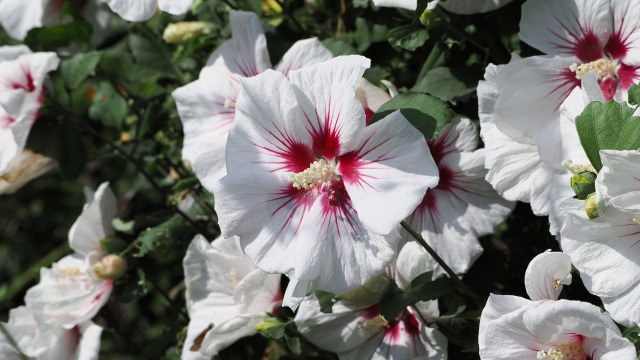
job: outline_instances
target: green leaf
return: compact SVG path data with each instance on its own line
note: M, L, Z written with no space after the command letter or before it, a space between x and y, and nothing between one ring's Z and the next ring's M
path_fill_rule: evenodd
M388 34L389 43L392 45L406 50L413 51L425 44L429 37L428 31L422 26L415 24L408 24L392 29Z
M396 110L400 109L402 114L406 117L409 122L424 135L426 140L436 138L443 127L450 123L455 114L448 108L446 103L439 99L422 93L407 92L400 94L381 106L372 118L371 123L377 122Z
M628 102L633 105L640 105L640 85L637 84L633 84L628 90Z
M320 307L321 312L326 313L332 313L332 306L336 303L336 299L335 294L315 289L314 288L313 293L319 301Z
M89 116L93 119L101 121L105 125L119 129L123 127L126 116L128 112L128 106L125 100L112 84L106 81L102 81L94 88L95 92L92 102L89 108Z
M332 38L328 38L324 40L323 39L322 43L334 56L347 55L357 54L358 53L355 48L351 45L343 41Z
M382 300L379 304L380 313L385 319L390 320L395 318L399 314L414 303L414 299L408 294L403 292L401 290L388 297Z
M84 20L74 20L74 21L47 27L43 27L35 28L29 31L24 41L33 51L52 51L69 45L75 43L80 43L89 44L92 32L91 25Z
M453 69L445 67L439 67L428 71L425 75L411 90L417 92L424 92L437 97L445 101L453 101L469 95L475 93L478 81L473 79L475 78L475 69L471 68L463 69Z
M86 78L91 75L95 75L95 69L100 59L100 53L96 51L92 51L90 52L77 54L71 58L62 62L61 69L62 74L65 85L68 89L74 89Z
M133 234L135 225L135 221L134 220L126 221L126 222L119 218L114 218L111 223L114 230L126 234Z
M165 45L156 39L137 34L132 34L129 39L129 46L138 65L154 70L165 76L179 79L180 77L178 70L171 61L171 54Z
M100 241L100 244L107 254L116 254L120 252L126 248L128 244L125 241L118 237L113 235L109 235Z
M300 355L302 351L301 350L301 343L299 338L297 337L292 337L285 334L285 340L288 347L291 352L295 355Z
M419 301L424 301L435 300L448 293L456 289L456 285L451 279L444 277L431 281L427 282L419 277L413 280L407 293L411 296ZM431 274L427 273L420 276L428 274L430 278ZM414 284L417 279L418 281Z
M581 114L576 119L576 124L579 137L586 154L594 168L598 171L602 168L599 150L635 150L640 148L640 118L633 115L634 109L625 104L621 104L614 101L609 101L605 103L595 102L590 103Z
M151 252L162 254L174 252L175 248L188 241L195 235L194 231L185 221L182 217L176 215L163 223L144 232L136 241L140 244L140 248L135 257L142 257Z

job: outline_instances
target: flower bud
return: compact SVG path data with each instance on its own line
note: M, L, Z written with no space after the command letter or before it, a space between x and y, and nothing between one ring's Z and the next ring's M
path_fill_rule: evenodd
M586 213L589 219L594 219L600 216L599 215L597 208L597 203L596 199L595 192L589 195L588 195L584 204Z
M91 268L91 272L93 276L99 279L108 280L114 280L118 278L126 271L127 265L126 261L121 257L115 254L111 254L105 256L99 261L94 264Z
M255 325L255 330L259 333L266 337L273 338L274 332L269 330L278 327L283 327L284 323L277 318L270 317Z
M420 22L428 29L430 28L439 26L442 20L440 13L436 10L432 9L428 8L424 10L420 17Z
M586 200L589 195L595 192L595 182L597 175L591 172L587 171L583 171L576 174L571 177L571 187L579 200Z
M208 34L211 30L211 24L204 22L180 22L176 23L170 23L165 29L163 33L163 40L168 43L177 43L185 41L190 39L199 33Z

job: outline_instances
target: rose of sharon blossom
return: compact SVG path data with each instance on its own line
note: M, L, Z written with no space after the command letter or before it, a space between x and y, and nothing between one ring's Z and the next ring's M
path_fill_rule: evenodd
M442 2L438 0L434 0L428 3L428 8L432 9L439 5L448 11L453 13L467 15L465 14L483 13L495 10L503 6L512 1L513 0L449 0ZM376 6L387 7L397 7L415 11L417 7L417 0L373 0L373 2Z
M253 12L230 11L230 20L233 36L216 50L208 59L207 66L202 69L199 79L176 90L172 95L176 101L179 114L182 121L185 135L182 153L184 159L190 162L194 171L204 186L211 191L214 183L226 174L225 155L228 134L233 123L236 110L236 102L240 88L241 79L259 74L272 67L267 49L266 38L258 18ZM296 42L283 57L274 69L286 75L291 71L330 59L332 55L316 38Z
M0 175L5 173L9 170L24 148L31 127L38 115L42 101L42 94L45 78L48 72L55 70L59 64L59 60L55 53L33 53L25 46L5 46L0 48Z
M116 199L107 183L103 183L86 205L82 213L71 228L69 235L69 243L75 253L65 257L49 268L41 268L40 283L28 290L25 297L26 307L35 312L51 318L66 327L70 328L91 319L108 300L113 288L113 280L123 272L126 266L122 259L115 255L107 255L99 242L112 233L111 222L116 213Z
M191 7L193 4L194 0L98 0L101 2L106 4L116 13L124 19L128 21L134 21L138 22L147 20L153 16L157 9L175 15L185 14Z
M213 187L222 233L226 237L237 235L244 251L260 269L267 272L287 274L291 280L284 299L286 307L306 295L311 282L319 289L335 293L344 293L363 285L383 270L392 259L399 238L398 225L418 204L427 188L437 185L437 169L422 135L398 112L366 128L364 110L355 93L359 80L371 61L359 55L337 58L288 73L290 81L280 72L268 71L253 78L243 80L234 125L230 133L227 148L227 175Z
M515 296L491 294L481 314L479 336L480 358L487 360L491 359L554 360L564 359L571 360L584 360L588 358L594 360L635 359L635 348L630 341L622 337L620 331L607 313L602 313L599 307L584 302L563 300L553 301L532 301Z
M485 149L478 149L478 137L477 128L467 118L455 118L452 123L443 128L438 138L428 141L428 146L439 170L440 180L436 188L428 189L421 202L407 221L445 261L456 273L465 273L482 252L478 237L493 233L494 227L503 222L512 209L514 205L500 197L484 178L487 171L484 167L485 157ZM418 249L425 256L429 256L424 249ZM443 270L438 266L437 273L444 274Z
M583 205L581 200L573 199L574 193L569 184L571 176L585 170L594 171L580 143L574 119L583 111L587 104L593 101L605 101L594 73L586 75L581 82L582 87L574 88L555 114L555 120L547 128L543 135L536 139L516 129L509 127L509 123L496 108L496 102L500 95L498 83L508 81L508 65L498 66L490 65L485 71L485 81L481 81L478 87L479 113L481 124L481 135L486 145L486 154L485 167L489 169L486 178L499 193L508 200L517 200L530 203L533 211L537 215L550 215L551 234L557 235L568 211ZM522 60L514 58L511 64Z
M61 21L61 15L64 5L71 3L71 0L0 0L0 24L11 37L18 40L23 40L30 29L57 24ZM77 11L92 25L94 32L91 39L97 41L102 38L101 34L107 28L111 13L102 5L96 0L88 0L76 7Z
M585 286L589 292L600 297L614 320L628 326L640 323L640 246L640 231L638 206L640 198L640 187L637 182L640 175L640 154L634 151L623 151L605 150L600 152L603 166L596 179L596 193L602 204L597 208L601 216L592 220L588 219L584 209L573 212L567 218L561 232L562 236L561 244L564 252L570 256L573 263L578 270Z
M0 331L0 357L4 360L23 360L18 351L32 359L41 360L94 360L98 358L102 328L90 322L85 322L70 329L65 329L58 324L45 317L40 317L33 313L25 307L19 307L9 311L9 322L1 324L6 333ZM7 337L7 333L11 336L12 342ZM18 345L16 349L12 343Z
M237 238L217 238L211 245L201 236L196 236L189 247L183 262L185 273L187 304L190 320L182 356L183 360L209 359L225 347L244 337L256 334L255 326L266 318L266 313L279 306L282 296L279 289L281 275L273 275L265 273L256 268L242 252Z
M419 302L414 307L408 307L394 319L386 319L381 315L377 304L387 290L389 283L387 278L380 276L362 288L342 297L343 299L334 304L331 313L322 313L317 297L310 295L302 302L295 318L296 324L302 335L321 348L336 353L341 360L350 359L447 359L447 338L437 330L424 325L424 321L433 322L439 315L437 301ZM435 262L417 250L418 244L412 241L402 248L394 265L387 268L387 275L394 280L399 288L406 291L411 281L420 274L435 269Z

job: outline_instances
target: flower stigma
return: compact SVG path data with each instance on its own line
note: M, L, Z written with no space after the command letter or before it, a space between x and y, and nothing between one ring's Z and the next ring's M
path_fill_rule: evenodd
M606 57L591 62L579 65L577 63L573 63L569 68L569 69L576 74L576 79L581 80L591 71L596 71L596 74L599 79L611 78L615 78L617 74L618 62L617 60L612 60Z
M540 350L537 354L537 360L584 360L587 358L587 354L584 351L580 343L568 343L570 344L565 344L552 348L547 351Z
M389 322L385 318L385 317L381 315L377 315L377 316L371 319L359 323L359 326L363 328L367 333L372 334L377 333L383 329L389 328Z
M341 177L336 171L335 164L331 163L324 159L316 160L304 171L291 175L291 181L294 187L299 190L302 189L309 190L314 188L317 186L329 186L332 181L341 179Z

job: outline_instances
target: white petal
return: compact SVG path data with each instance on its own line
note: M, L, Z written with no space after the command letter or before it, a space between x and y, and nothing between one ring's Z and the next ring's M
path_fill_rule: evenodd
M117 201L115 196L109 187L109 183L105 182L99 186L92 201L86 204L81 214L71 228L69 234L70 247L74 250L84 255L88 255L92 250L101 253L103 252L100 242L108 235L112 233L111 222L116 215L117 207Z
M335 352L343 352L355 349L369 339L377 335L367 332L361 324L371 317L368 313L373 312L377 314L377 310L373 309L362 309L350 303L341 301L334 304L331 313L321 313L319 303L315 296L309 296L301 303L295 318L295 322L301 334L318 346L324 349Z
M609 312L613 320L625 326L630 327L640 323L640 302L638 302L638 298L640 298L640 282L626 291L616 296L610 297L601 297L606 310Z
M280 278L281 276L277 274L269 274L257 269L256 269L243 278L237 285L234 290L234 299L238 307L239 314L262 314L267 312L271 312L279 301L279 296L282 296L279 292Z
M400 112L396 111L380 121L365 128L355 151L339 156L338 170L341 174L347 191L360 220L373 231L380 234L388 234L398 227L399 223L410 214L421 201L427 189L435 187L438 182L438 169L430 153L423 137L404 117Z
M534 257L529 264L525 273L525 285L527 293L532 301L541 300L557 300L563 285L567 285L571 284L571 260L568 255L558 252L545 252Z
M237 104L235 121L228 138L227 153L234 156L227 156L227 171L231 173L236 170L251 166L267 172L277 171L290 172L300 172L306 169L315 159L310 145L314 143L311 135L304 127L304 115L295 100L296 96L294 88L281 73L269 70L257 76L243 80L242 87Z
M0 47L0 61L8 61L17 59L19 56L29 54L32 52L26 45L17 45L15 46L4 46ZM2 4L8 4L8 3L4 2L0 5L0 9L2 6ZM23 4L27 2L25 2L19 2ZM16 2L11 4L17 4Z
M576 1L570 0L547 1L543 0L532 0L523 5L520 36L523 41L543 52L549 54L572 54L584 62L593 61L602 57L602 51L611 34L613 27L609 0Z
M437 266L437 264L431 256L426 255L420 245L414 241L408 241L400 250L395 265L395 275L394 279L399 287L404 290L407 290L410 283L413 279L422 274L429 271L433 271Z
M211 54L207 62L208 67L220 58L223 59L224 63L232 74L244 77L250 77L261 73L270 68L271 64L266 44L266 39L259 20L256 14L251 12L238 11L230 10L230 22L232 29L232 38L219 47L215 52Z
M78 360L94 360L98 359L100 349L101 339L103 328L91 322L87 322L79 325L82 336L76 352Z
M417 6L417 0L373 0L374 5L381 7L396 7L403 8L409 10L416 10Z
M289 71L295 70L331 59L333 56L331 52L316 38L297 41L283 56L275 70L279 71L288 76Z
M339 57L311 66L306 67L289 73L290 82L296 87L297 99L304 115L304 123L313 140L313 149L316 154L330 160L337 156L356 149L358 137L365 125L365 113L355 94L355 90L363 73L370 65L370 60L364 57L352 55Z
M57 162L54 160L41 155L37 154L25 149L16 159L9 171L0 177L0 194L9 194L13 193L30 181L57 167Z
M561 243L563 251L570 256L573 264L580 272L585 287L592 293L599 296L610 297L616 296L626 291L632 286L636 286L640 275L640 226L633 221L633 215L611 209L606 216L601 217L591 220L587 219L583 212L578 216L571 213L567 218L565 224L561 231Z
M356 95L365 109L366 121L368 125L374 113L380 108L378 107L390 100L392 96L378 87L369 82L365 78L361 78L358 88L356 90Z
M613 12L613 26L615 31L611 39L616 38L621 45L620 47L626 50L622 58L625 64L636 66L640 65L640 33L638 30L640 27L639 19L640 5L637 1L629 0L611 0L611 8Z
M158 0L139 0L135 1L123 0L99 0L102 2L107 4L111 9L113 11L119 15L124 19L128 21L138 22L147 20L153 16L156 10L158 4Z
M300 280L293 278L291 278L287 287L283 300L282 307L289 307L293 311L295 311L307 295L309 293L310 285L309 281Z
M30 29L36 28L42 26L42 19L45 13L46 1L38 0L6 1L0 1L0 23L9 36L17 40L23 40Z
M175 15L183 14L187 12L193 4L194 0L158 0L158 8L162 11Z
M580 84L569 68L577 59L570 56L535 56L524 59L514 60L500 68L496 75L495 82L498 94L493 110L495 124L503 132L512 138L524 143L534 140L536 144L547 140L543 135L546 128L559 120L557 109L574 88ZM526 90L522 87L526 83Z
M240 338L256 334L255 326L266 318L266 315L254 315L252 316L240 316L219 324L207 333L202 344L200 352L209 356L214 356L221 350L237 341Z
M176 102L179 114L183 124L184 138L182 153L183 158L189 162L203 186L211 191L214 183L226 174L225 155L228 134L232 126L235 114L235 104L239 90L239 80L230 74L223 61L216 61L215 63L203 69L198 80L177 89L172 94Z

